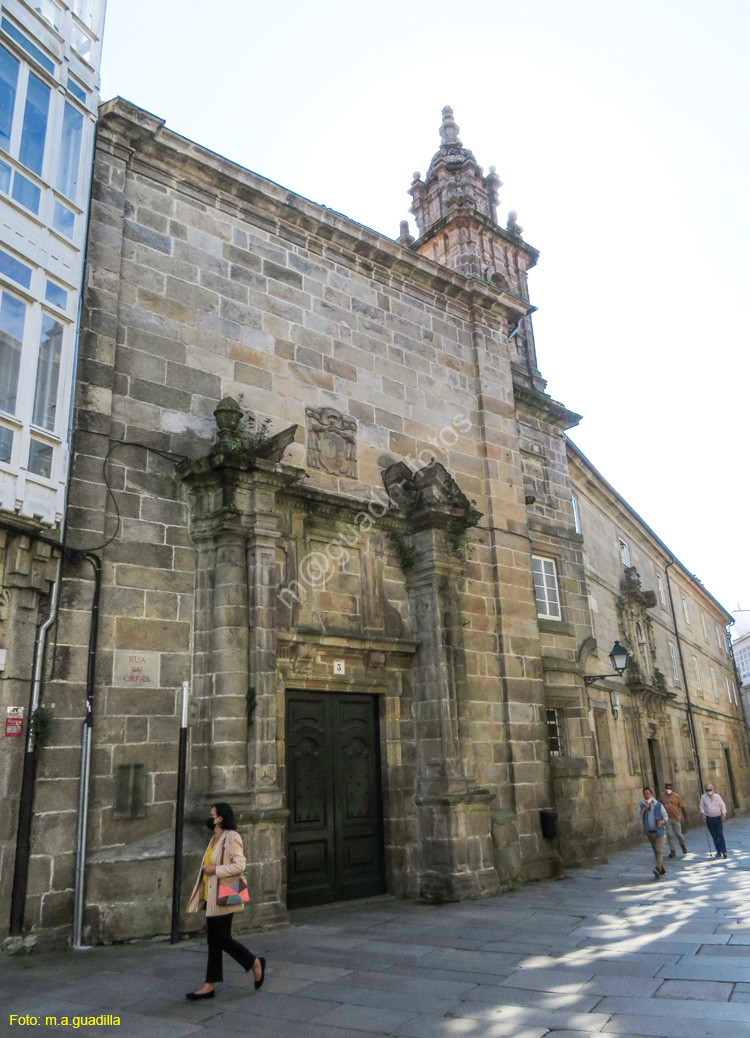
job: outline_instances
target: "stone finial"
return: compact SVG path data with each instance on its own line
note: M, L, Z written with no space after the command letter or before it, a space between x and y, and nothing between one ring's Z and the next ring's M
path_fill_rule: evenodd
M242 419L242 410L238 402L233 397L225 397L219 403L214 411L214 415L219 432L218 439L222 443L233 438Z
M442 122L440 130L440 134L442 145L455 145L462 148L462 144L458 136L459 128L453 117L453 109L449 106L445 106L442 110Z
M408 220L402 220L400 223L400 231L398 239L397 238L398 243L406 247L411 246L415 240L414 238L410 233Z
M517 212L512 210L508 213L506 229L510 234L520 237L523 233L523 229L517 222Z

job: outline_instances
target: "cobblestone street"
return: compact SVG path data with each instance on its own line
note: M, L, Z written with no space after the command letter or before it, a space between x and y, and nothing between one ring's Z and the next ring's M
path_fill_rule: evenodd
M632 850L614 854L607 865L572 872L563 880L538 884L492 900L440 906L402 902L384 898L294 913L290 929L245 935L242 941L269 962L265 987L258 994L233 961L225 959L226 983L218 987L216 999L190 1004L184 998L185 991L199 987L205 972L204 941L188 940L176 947L156 942L2 960L1 1032L5 1035L56 1030L83 1035L173 1038L213 1031L276 1038L334 1038L466 1036L473 1038L579 1038L594 1033L692 1038L750 1038L750 820L740 819L726 825L729 860L708 859L706 833L701 827L687 832L688 856L667 861L668 876L659 883L652 880L652 853L645 841ZM72 1026L73 1017L119 1014L120 1025ZM39 1017L39 1025L10 1026L11 1013ZM69 1027L46 1025L46 1017L69 1018Z

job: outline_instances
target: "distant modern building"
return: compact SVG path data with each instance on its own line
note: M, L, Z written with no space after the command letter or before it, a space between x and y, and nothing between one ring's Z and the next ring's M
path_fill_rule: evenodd
M750 610L743 610L739 608L733 613L735 622L731 630L733 655L742 686L741 693L744 708L746 723L750 717Z
M99 63L105 0L4 0L0 8L0 568L0 710L7 723L0 758L0 903L7 914L19 872L15 851L20 781L26 749L30 677L35 674L33 660L37 632L54 608L59 554L44 538L54 543L61 539L69 467L72 393L75 376L79 311L99 89Z

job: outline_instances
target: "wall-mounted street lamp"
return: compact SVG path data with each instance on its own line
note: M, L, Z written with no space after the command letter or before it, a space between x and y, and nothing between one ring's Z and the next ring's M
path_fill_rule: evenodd
M622 676L626 668L629 655L628 651L616 640L609 656L613 668L613 672L609 674L599 675L584 675L584 683L587 687L599 680L615 676L620 677ZM620 704L618 691L610 690L609 695L612 714L614 719L618 717Z

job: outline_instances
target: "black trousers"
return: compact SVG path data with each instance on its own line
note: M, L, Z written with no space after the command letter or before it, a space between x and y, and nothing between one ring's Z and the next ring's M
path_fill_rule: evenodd
M234 913L206 918L207 932L208 956L206 979L206 983L214 983L223 981L223 972L222 953L225 951L237 961L246 971L250 971L256 958L245 946L232 938L231 933L232 921Z

